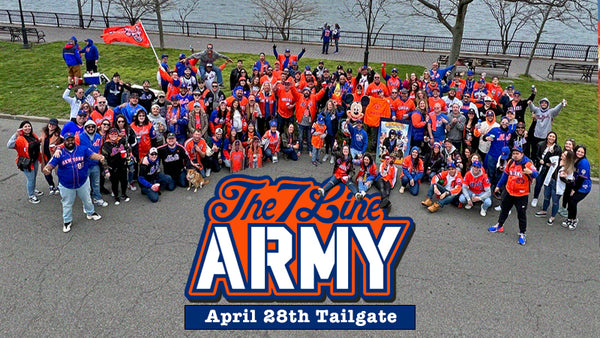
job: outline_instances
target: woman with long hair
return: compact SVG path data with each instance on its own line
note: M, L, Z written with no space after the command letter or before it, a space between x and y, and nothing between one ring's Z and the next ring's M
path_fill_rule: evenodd
M366 193L373 184L378 175L378 171L377 166L373 160L372 156L368 153L366 153L360 162L360 166L359 171L357 175L356 182L357 180L359 194L361 194L361 198L365 198Z
M40 160L41 162L40 140L37 135L33 131L33 127L29 121L22 121L14 135L10 139L7 144L8 149L15 149L17 152L17 157L16 161L18 169L23 172L27 180L27 187L28 199L30 203L36 204L40 202L37 196L42 196L43 193L35 188L36 182L36 178Z
M363 195L358 193L357 188L352 179L353 169L353 161L350 152L350 148L348 145L344 145L341 151L336 153L334 162L333 175L328 180L324 187L317 190L321 196L325 196L329 190L330 190L338 184L343 183L348 187L357 200L361 199Z
M554 157L560 157L562 151L561 147L557 143L557 134L551 130L546 137L547 140L537 143L536 158L532 160L538 169L538 174L535 185L533 198L531 204L532 207L536 207L540 193L550 167L552 165L551 158Z
M463 132L463 148L468 147L472 149L478 149L479 143L479 137L475 137L475 131L477 124L479 120L477 116L477 112L471 108L467 112L467 116L464 127Z
M400 193L404 193L405 188L408 187L409 192L414 196L418 195L419 191L420 180L424 173L424 164L422 160L419 156L419 148L415 146L412 146L410 154L403 159L401 175L401 186L399 190Z
M102 146L102 154L106 158L107 166L105 174L110 180L115 201L115 205L119 205L121 201L129 202L130 198L127 195L127 175L128 159L131 155L131 150L125 136L121 136L121 132L116 128L111 128ZM119 195L119 183L121 187L121 195Z
M260 78L259 76L253 76L251 80L250 81L250 89L251 95L257 96L261 89ZM256 70L257 72L259 71L257 70Z
M228 129L224 134L229 135L231 129L234 128L239 131L243 131L247 129L247 125L245 117L240 103L237 99L233 99L231 103L230 112L230 124L227 129Z
M212 135L214 135L217 128L225 129L226 122L229 118L229 112L226 101L222 100L217 106L210 116L209 123L209 127Z
M575 153L570 150L564 150L560 156L560 159L552 158L552 164L550 167L544 182L544 198L542 210L535 213L535 217L545 217L551 201L552 203L551 217L548 219L547 224L552 225L558 212L560 198L564 193L567 185L572 186L574 182L575 162Z
M575 230L578 225L577 212L577 204L586 197L591 190L590 168L590 164L586 156L587 148L583 145L578 145L575 149L576 160L575 165L575 171L574 175L575 179L572 190L570 191L569 196L564 195L567 200L568 217L562 224L563 227L567 227L571 230Z
M128 179L129 183L129 187L133 192L137 189L133 182L134 174L135 170L136 172L135 160L133 159L137 158L138 150L138 146L136 134L127 122L126 118L123 114L119 114L115 119L114 127L119 131L119 138L122 138L128 145L130 149L128 153L127 162L129 169Z
M411 145L416 146L422 150L423 146L424 139L426 132L428 112L428 104L427 100L422 100L422 99L417 102L416 106L416 110L411 113L411 123L412 127L411 136Z
M61 129L58 125L58 119L52 118L48 123L42 130L42 135L40 139L43 165L47 165L53 155L55 150L57 146L63 143L64 141L61 135ZM59 194L59 190L57 185L55 185L52 173L48 174L49 175L44 175L47 182L49 186L49 194L54 195Z
M430 153L428 153L425 157L424 163L425 173L423 177L425 180L430 181L433 177L439 173L441 173L443 169L446 162L441 152L441 143L435 142Z
M256 96L251 94L248 98L248 102L246 106L245 112L246 116L246 121L248 125L253 124L254 124L255 130L258 126L258 119L263 117L262 116L262 115L259 104L256 100Z
M330 156L330 163L333 164L335 160L333 153L333 146L336 139L338 128L337 111L337 107L334 101L330 99L327 102L324 109L321 113L324 116L325 124L327 127L327 135L325 139L325 154L322 161L325 163Z

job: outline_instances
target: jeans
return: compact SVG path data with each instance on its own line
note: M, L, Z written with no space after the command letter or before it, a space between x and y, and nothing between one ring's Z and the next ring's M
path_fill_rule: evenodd
M373 181L371 180L364 181L360 180L358 182L358 191L361 192L365 191L365 192L373 185ZM368 185L367 187L366 183L370 183L369 187Z
M476 194L471 191L472 190L467 190L466 194L463 190L463 192L459 197L459 202L463 204L467 204L468 199L472 199L475 196L479 197L484 193ZM492 201L490 197L488 197L482 201L482 207L484 210L488 210L491 206L492 205Z
M95 200L99 200L103 198L102 197L100 190L100 167L99 165L95 165L88 168L88 176L90 183L92 192L92 196Z
M337 54L338 50L338 47L339 39L334 39L336 49L335 51Z
M175 183L177 185L181 187L187 187L188 185L187 176L187 172L186 170L182 170L179 174L172 174L174 175L167 174Z
M212 70L216 73L217 82L220 84L218 85L222 85L223 83L222 73L220 67L217 66L213 64ZM204 79L204 76L206 72L205 66L203 65L198 66L200 74L200 79Z
M283 148L282 151L288 158L294 161L298 160L298 155L295 149L291 147L287 147L289 148Z
M428 190L427 197L432 198L434 194L434 188L436 185L438 189L440 193L443 193L447 191L444 186L438 183L435 184L435 185L431 185ZM456 198L457 196L449 193L445 198L438 201L439 205L442 207L453 202Z
M323 43L322 54L328 54L329 45L329 41L325 42L324 40Z
M298 124L299 131L298 135L299 137L298 139L300 147L299 146L299 151L303 151L303 142L306 141L307 143L307 148L308 152L311 152L312 150L311 140L310 136L311 126L305 126Z
M359 159L362 155L362 152L359 150L352 148L350 148L350 151L352 159L354 159L358 157Z
M330 177L330 178L327 182L323 188L326 194L329 190L330 190L336 185L342 182L342 180L335 177L337 176L334 175ZM358 191L356 185L352 182L352 177L349 177L348 181L345 184L350 190L354 196Z
M320 154L320 148L318 148L314 147L312 150L312 162L320 161L319 160L319 156L320 158L319 152Z
M562 195L556 195L556 179L551 179L548 186L544 186L544 200L542 210L546 212L550 204L551 199L552 201L552 206L551 217L555 217L558 212L559 205L559 201Z
M544 184L543 184L546 178L547 172L548 172L547 167L546 167L539 171L539 175L536 177L535 182L534 193L533 198L538 198L541 192L541 190Z
M410 193L414 196L418 195L419 191L419 182L416 180L414 180L414 185L412 186L410 186L410 179L406 176L402 176L401 183L402 186L407 187L408 187Z
M488 153L485 158L485 171L488 176L489 179L492 186L496 186L497 183L499 179L498 175L496 175L496 165L498 161L498 158L496 158L490 157Z
M82 201L85 213L88 215L92 215L94 212L94 206L91 199L90 192L90 188L89 177L83 185L76 189L72 189L64 187L60 182L58 187L61 195L61 199L63 210L63 222L66 223L73 221L72 214L72 210L76 195Z
M26 184L28 195L29 197L34 196L35 196L35 192L36 178L38 170L38 165L39 165L37 161L33 161L34 169L32 170L24 170L23 172L25 175L27 180L27 184Z
M164 173L159 173L157 183L159 183L161 188L171 191L175 189L175 181L168 175L162 174ZM141 186L141 193L145 195L149 198L151 202L156 203L159 199L159 191L155 192L148 188Z

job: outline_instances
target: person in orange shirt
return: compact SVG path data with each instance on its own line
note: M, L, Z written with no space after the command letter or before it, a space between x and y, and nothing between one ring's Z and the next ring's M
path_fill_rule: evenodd
M507 162L503 173L494 191L496 195L504 188L501 201L501 210L497 224L489 228L488 231L493 232L503 232L503 226L513 205L517 209L517 213L519 222L519 235L518 242L521 246L526 244L526 232L527 222L526 213L531 182L538 176L538 172L530 159L525 156L521 147L514 147L511 152L512 159Z
M274 91L278 99L277 104L277 125L281 132L283 132L283 128L293 122L292 118L297 101L301 99L301 95L296 89L292 88L292 82L287 81L282 84L277 84L277 85Z
M381 78L380 74L375 73L373 77L373 82L369 84L366 91L366 95L373 97L379 97L378 93L380 89L383 92L386 97L390 94L387 87L384 83L381 82Z
M421 202L422 205L428 208L431 213L437 212L442 207L455 201L462 192L462 175L453 162L448 163L447 170L443 171L432 178L430 187L427 194L427 199ZM438 197L438 201L434 203L432 199L434 194Z
M94 107L94 109L91 114L90 117L97 125L99 127L103 119L107 119L112 125L114 118L114 111L108 107L107 103L107 99L103 96L99 96L97 99L97 103Z
M325 137L327 136L327 128L325 124L325 120L323 115L319 114L317 121L313 123L311 132L312 138L311 136L312 154L312 164L316 166L320 163L319 153L324 144Z
M270 66L268 66L265 74L260 78L260 82L261 86L264 85L265 82L270 83L271 86L274 86L278 80L278 79L273 72L273 68Z
M392 107L393 111L392 118L407 120L409 117L410 113L416 109L415 105L414 100L410 99L408 95L408 90L404 88L400 90L400 97L395 101L395 105Z
M431 90L432 96L428 98L428 103L429 107L435 107L435 103L439 103L443 112L446 112L447 110L446 102L440 97L440 91L439 87L436 86Z

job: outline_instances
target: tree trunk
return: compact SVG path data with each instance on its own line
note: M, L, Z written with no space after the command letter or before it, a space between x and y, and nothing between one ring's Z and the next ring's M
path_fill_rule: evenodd
M158 28L159 34L159 44L161 49L165 48L164 47L164 42L163 25L161 11L160 5L159 1L155 1L155 8L157 19Z
M553 7L552 6L548 6L548 8L546 12L544 12L541 24L539 29L536 35L536 40L535 38L534 44L529 55L529 56L525 72L525 75L529 75L530 67L534 57L536 49L540 39L543 32L544 27L547 20Z
M457 8L457 14L455 24L451 31L453 36L452 39L452 44L449 57L448 64L454 64L458 60L460 53L463 36L464 28L464 22L467 11L468 4L459 4Z
M78 11L79 21L79 26L80 28L84 28L83 13L82 7L81 0L77 0Z

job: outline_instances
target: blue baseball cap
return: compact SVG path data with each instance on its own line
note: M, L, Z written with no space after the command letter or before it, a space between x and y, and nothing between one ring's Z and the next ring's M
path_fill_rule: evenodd
M269 125L272 127L277 127L277 121L273 119L273 120L270 121Z
M319 124L323 124L325 123L324 116L320 114L317 119L317 121Z
M185 57L187 56L183 53L182 52L179 56L179 59L187 58Z
M74 138L75 136L76 135L72 132L66 132L63 136L65 140L69 138Z
M80 116L86 116L87 114L87 112L83 110L79 110L77 115Z
M512 148L511 153L516 151L522 153L523 153L523 149L521 147L517 146L516 146Z
M456 166L454 162L450 162L448 165L448 168L456 168Z
M508 157L510 153L510 148L507 146L506 146L502 148L501 153L501 159L506 160Z
M481 162L479 161L474 161L472 164L473 167L481 168L482 166Z
M521 92L519 90L515 90L514 93L514 95L521 95Z
M397 68L392 68L391 72L398 72Z
M169 56L166 54L162 54L161 57L161 59Z
M468 72L467 70L467 75L470 76L474 75L473 71L469 70Z

